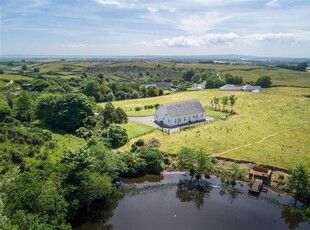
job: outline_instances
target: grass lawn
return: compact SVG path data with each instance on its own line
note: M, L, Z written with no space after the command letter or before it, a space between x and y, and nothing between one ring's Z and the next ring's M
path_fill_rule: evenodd
M223 117L224 116L230 115L227 113L223 113L225 112L211 110L207 109L206 111L206 115L212 117L219 119Z
M29 81L33 80L33 78L25 76L12 74L0 74L0 79L3 80L28 80L28 81L31 80Z
M148 133L152 131L156 130L156 129L150 126L143 124L132 121L128 121L128 122L129 123L120 125L126 130L129 137L130 138L132 138L141 135L145 133Z
M310 100L302 95L310 95L310 89L304 88L272 88L270 89L264 89L262 94L255 94L243 92L233 92L238 98L235 108L238 115L231 116L225 121L219 121L180 132L174 133L169 135L158 130L146 135L139 137L147 141L153 137L161 139L161 150L168 153L177 153L182 146L189 146L201 148L207 153L212 155L216 154L237 159L243 159L265 164L288 168L294 166L299 163L303 163L310 170L310 158L309 154L310 144L309 140L310 132ZM122 101L115 102L115 105L128 109L132 107L150 104L163 103L197 98L205 107L213 96L223 97L233 93L216 90L205 90L203 91L177 93L172 95L153 98ZM120 150L128 149L135 139L134 139Z

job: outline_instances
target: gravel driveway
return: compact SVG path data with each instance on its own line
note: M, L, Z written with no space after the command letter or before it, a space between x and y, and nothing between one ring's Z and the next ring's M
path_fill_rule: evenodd
M133 121L147 125L151 126L155 128L156 128L160 127L155 123L154 122L154 115L150 115L152 116L139 116L141 117L128 116L128 120Z

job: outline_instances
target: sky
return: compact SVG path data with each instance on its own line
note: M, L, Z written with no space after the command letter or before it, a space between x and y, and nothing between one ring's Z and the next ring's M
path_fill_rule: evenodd
M148 0L0 0L0 55L73 55L106 56L159 55L198 55L235 54L259 56L288 57L310 57L310 0Z

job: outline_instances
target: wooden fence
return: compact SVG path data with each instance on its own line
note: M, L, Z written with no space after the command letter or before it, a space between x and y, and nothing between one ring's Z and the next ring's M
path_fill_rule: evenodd
M160 127L156 128L158 129L169 134L172 133L176 132L180 132L184 130L199 126L206 125L204 124L212 123L218 120L218 119L213 118L202 122L192 123L193 124L183 125L178 127L168 128Z

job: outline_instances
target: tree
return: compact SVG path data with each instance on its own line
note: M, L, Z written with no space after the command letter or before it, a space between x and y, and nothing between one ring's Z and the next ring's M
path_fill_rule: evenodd
M4 74L4 73L3 69L0 69L0 74Z
M232 163L234 164L231 164L229 171L228 171L224 169L221 170L221 179L222 183L226 184L228 186L232 186L233 188L236 184L237 180L241 180L243 176L243 172L236 163Z
M125 129L120 126L116 125L111 125L108 130L106 134L104 134L104 137L108 138L113 148L117 148L122 146L126 144L129 140L128 136Z
M127 123L128 120L127 115L123 109L119 107L115 110L116 119L115 122L116 123L120 124Z
M89 80L85 82L82 86L82 92L87 96L91 96L95 98L96 102L99 102L100 98L100 91L99 84L94 80Z
M120 90L121 91L117 91L115 95L116 100L125 100L126 98L126 93L125 92Z
M12 110L8 103L8 99L4 96L0 95L0 121L3 121L7 116L11 116L12 112Z
M139 158L143 160L144 160L145 164L144 172L146 173L153 174L160 174L162 170L162 166L161 165L163 162L163 156L159 150L157 149L145 147L142 147L138 149L136 153Z
M38 98L38 101L36 106L35 113L36 117L45 122L48 124L52 124L54 117L54 108L56 104L56 103L60 96L59 95L49 94L44 94Z
M80 94L68 94L58 98L56 102L52 112L52 116L51 125L55 128L65 130L69 132L72 132L84 125L83 122L86 117L94 115L93 110L93 105L89 99L85 96Z
M27 70L27 66L25 65L23 65L22 68L23 71Z
M102 73L98 74L97 78L98 77L102 82L104 80L104 76Z
M110 102L107 102L102 112L103 120L106 127L107 127L116 121L116 114L114 105Z
M195 74L193 70L192 69L187 71L186 71L183 76L183 79L186 81L191 82L193 77Z
M146 91L147 96L151 97L155 97L158 96L159 92L158 92L157 88L156 88L152 86L150 87L148 87L147 92Z
M206 154L200 149L198 151L192 148L186 147L182 147L178 154L177 166L179 170L189 170L189 171L191 178L189 183L188 188L190 188L194 175L198 181L198 184L200 188L200 180L204 174L205 175L206 175L210 173L213 168L213 164L210 158L208 158Z
M295 205L297 200L297 199L307 194L307 193L310 188L310 183L309 181L310 177L309 173L306 169L302 164L301 164L296 167L292 169L290 169L290 175L288 179L288 186L295 198Z
M41 79L37 79L33 81L32 84L31 91L36 91L41 92L50 86L50 82L46 81L48 80Z
M140 97L139 93L137 91L133 91L131 95L132 99L136 99Z
M213 99L213 101L215 105L215 110L219 109L218 106L219 108L220 98L215 96Z
M237 98L235 95L231 95L230 97L229 95L229 100L231 108L231 111L233 111L233 106L236 104Z
M30 95L27 91L24 91L18 95L18 97L13 100L13 111L15 116L18 120L25 121L31 121L34 117L34 111L33 100Z
M36 68L33 69L34 73L39 73L40 71L40 69L36 67Z
M228 104L229 99L227 98L229 97L225 96L221 98L221 101L223 105L223 109L225 112L225 109Z
M66 219L68 210L68 205L61 191L57 189L57 185L52 181L47 182L36 170L31 170L33 171L18 174L14 180L10 180L3 190L5 197L5 210L12 223L20 229L69 229L69 225L66 223Z
M110 102L115 100L115 98L113 92L109 92L111 93L108 93L106 97L106 101Z
M256 84L262 87L263 88L269 88L271 86L272 82L270 77L268 76L261 76L263 77L259 77L256 82Z

